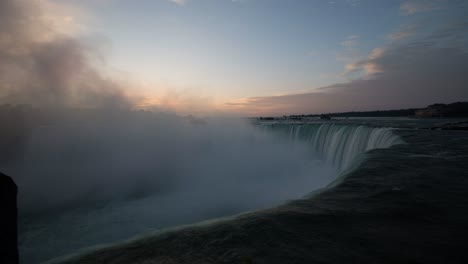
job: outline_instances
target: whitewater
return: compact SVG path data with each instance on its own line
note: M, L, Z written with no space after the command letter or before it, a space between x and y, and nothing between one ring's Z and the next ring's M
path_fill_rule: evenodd
M357 166L360 155L373 149L387 148L393 145L404 143L399 137L393 133L391 128L368 127L360 125L320 124L282 124L264 124L262 125L272 130L272 132L285 132L290 140L304 144L310 147L315 156L331 165L335 167L341 172L348 170L353 166Z

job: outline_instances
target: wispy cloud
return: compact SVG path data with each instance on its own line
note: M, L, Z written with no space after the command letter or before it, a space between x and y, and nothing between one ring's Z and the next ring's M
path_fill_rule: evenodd
M400 13L404 15L411 15L422 12L426 12L438 9L441 8L439 4L443 1L437 0L409 0L402 3L401 2L400 9Z
M384 56L386 52L384 48L374 48L370 53L367 58L367 59L359 61L355 63L351 63L346 65L345 68L345 74L350 74L359 71L363 71L365 72L367 77L372 77L372 75L377 74L383 72L382 66L378 63L378 60Z
M168 0L178 5L182 6L186 4L188 0Z
M393 32L389 35L389 39L393 41L399 41L405 39L414 35L420 27L419 25L415 24L411 24L406 26L405 26L396 31Z
M352 6L357 6L361 4L361 1L359 0L346 0L346 3Z
M328 4L331 5L340 5L356 7L360 5L361 4L361 0L328 0Z
M169 0L169 1L174 3L180 6L183 6L187 4L190 0ZM232 2L241 3L246 2L249 0L229 0Z
M349 64L362 59L364 58L364 56L358 47L360 36L358 35L351 35L347 37L346 38L346 39L340 43L338 44L343 47L343 50L338 53L336 59L342 61L346 64Z
M456 22L452 21L431 32L419 32L412 38L406 41L392 42L382 47L373 49L366 58L348 65L346 71L350 73L360 71L366 73L363 77L347 82L331 85L317 89L313 92L280 96L271 96L247 98L237 102L233 109L249 115L275 115L348 111L421 107L437 102L445 103L463 100L468 100L468 91L465 86L468 81L466 73L468 66L468 38L466 34L466 22Z
M354 49L357 45L359 40L359 35L350 35L352 36L348 36L343 42L339 43L348 50Z

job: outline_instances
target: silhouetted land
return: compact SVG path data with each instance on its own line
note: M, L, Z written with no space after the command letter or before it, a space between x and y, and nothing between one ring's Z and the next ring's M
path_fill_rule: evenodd
M434 104L429 106L425 108L413 108L393 110L360 111L329 113L314 114L294 115L288 117L293 119L304 117L321 117L325 116L336 117L468 117L468 102L455 102L457 103L445 104Z

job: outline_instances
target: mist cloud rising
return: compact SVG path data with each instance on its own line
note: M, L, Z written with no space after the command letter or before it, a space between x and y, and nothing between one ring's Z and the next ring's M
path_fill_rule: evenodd
M160 114L130 111L131 101L123 93L119 84L103 75L93 62L98 59L93 49L66 32L72 30L73 24L66 24L74 18L50 11L62 6L55 6L53 1L6 0L0 2L0 104L12 104L0 107L0 118L5 128L0 133L0 145L3 151L0 156L1 169L13 176L21 189L20 202L21 208L26 211L38 211L83 204L182 191L196 195L205 194L213 200L217 193L225 195L234 208L255 208L252 203L260 205L270 204L303 194L311 188L303 182L316 181L316 186L321 186L329 180L308 178L310 159L305 150L291 150L274 142L241 121L211 121L207 123L191 118L182 118L170 113ZM297 175L300 180L288 182L291 175ZM271 187L275 192L258 192ZM241 189L247 193L238 194Z
M158 228L238 213L247 210L269 207L291 199L297 198L325 185L334 179L336 171L315 159L306 147L278 140L241 120L184 118L170 113L156 113L130 110L133 101L124 94L120 84L106 77L94 64L97 56L92 49L59 28L60 23L70 18L52 17L44 11L47 1L7 0L0 2L0 104L10 104L0 106L0 120L3 128L0 132L0 169L13 177L19 187L19 204L21 228L20 247L25 262L35 263L91 245L124 239L150 228ZM41 232L44 225L47 232Z
M13 174L21 190L20 203L23 209L35 211L57 207L108 201L118 199L131 199L154 195L164 195L170 193L178 193L183 196L192 194L201 207L218 205L223 208L223 198L234 208L254 208L253 204L268 205L305 194L312 188L322 186L330 180L327 176L311 174L311 166L316 165L305 147L293 146L276 140L241 121L201 120L178 117L172 114L156 114L145 112L84 110L53 115L48 113L40 119L45 122L34 129L25 146L21 157L6 166L7 172ZM177 204L183 204L184 200L173 200Z
M119 84L106 77L93 65L92 60L97 58L93 50L66 32L73 29L66 24L74 18L68 16L52 15L46 12L46 8L51 6L53 2L34 0L5 0L0 2L0 103L23 104L44 107L68 107L72 106L87 107L105 106L124 107L129 106L129 100L125 97Z
M231 120L182 118L172 114L158 114L147 112L94 110L71 110L53 114L33 112L41 123L33 129L17 158L0 164L4 172L13 176L19 187L19 207L24 233L20 234L20 248L27 263L35 263L75 251L84 247L126 239L149 229L192 223L199 221L277 205L283 202L305 196L315 189L323 187L335 179L337 170L319 161L304 144L293 144L275 137L240 120ZM48 232L38 232L44 228Z

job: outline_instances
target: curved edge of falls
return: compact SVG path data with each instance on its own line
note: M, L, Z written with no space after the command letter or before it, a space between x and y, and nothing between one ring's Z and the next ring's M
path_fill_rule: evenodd
M275 132L279 132L288 136L289 140L296 142L304 142L310 146L312 152L324 161L337 168L340 173L342 173L356 167L356 162L360 160L359 157L368 151L375 149L388 148L394 145L404 143L400 137L392 132L393 128L383 128L334 124L285 124L277 123L275 124L262 124L263 127L273 130Z
M148 238L95 251L59 263L63 264L104 263L191 263L195 264L220 263L267 263L272 264L295 263L346 263L352 261L359 263L439 263L443 262L462 263L466 258L465 233L459 231L467 229L468 217L465 213L468 209L466 192L468 185L466 174L468 167L466 151L468 144L468 134L458 131L448 131L403 129L393 132L405 140L404 144L372 152L360 167L346 176L351 179L311 199L303 199L274 209L258 211L248 215L212 225L187 227L170 233L158 234ZM441 153L441 146L452 151Z
M326 189L330 189L339 184L339 180L344 178L350 171L358 167L364 159L362 155L371 150L376 149L388 148L394 145L405 143L398 135L393 133L392 128L376 128L372 127L334 124L285 124L277 123L275 124L260 124L263 128L270 132L279 133L280 138L285 138L299 144L308 144L312 153L325 162L337 168L340 175L325 188L315 190L304 198L308 199ZM82 263L80 259L95 256L101 252L111 252L115 250L123 250L127 247L134 247L135 244L139 245L150 244L154 241L163 240L168 237L176 236L197 228L202 228L209 229L209 225L230 226L230 223L244 219L241 221L249 221L252 217L255 218L258 211L250 211L241 213L231 216L213 219L187 225L170 227L135 236L131 238L113 243L97 245L82 249L74 253L52 259L46 262L47 264L68 263ZM271 212L273 209L261 210ZM278 205L284 207L286 204Z

